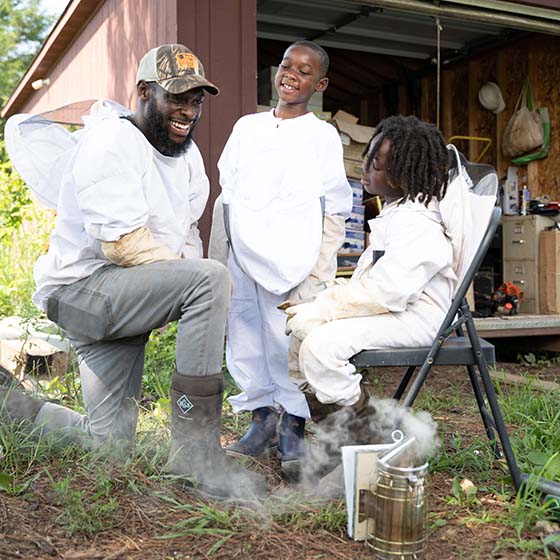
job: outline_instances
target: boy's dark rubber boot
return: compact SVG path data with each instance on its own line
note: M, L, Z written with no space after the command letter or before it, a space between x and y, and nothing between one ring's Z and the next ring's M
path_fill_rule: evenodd
M238 441L230 445L226 449L226 454L234 456L258 456L269 452L275 449L278 443L277 438L278 413L274 408L268 407L261 407L252 411L252 419L250 427L243 437Z
M14 388L0 388L0 420L3 422L19 422L26 421L33 424L39 411L45 403L45 401L32 397Z
M267 488L265 477L242 468L235 460L227 457L220 443L220 427L224 381L221 373L208 376L188 376L175 373L172 378L170 391L172 416L171 427L171 446L168 465L169 471L181 477L180 484L183 489L205 498L248 502L265 496Z
M290 481L295 481L299 480L301 464L305 454L304 436L305 428L305 419L294 415L284 413L281 420L279 435L279 452L281 456L281 464L282 472L285 478Z

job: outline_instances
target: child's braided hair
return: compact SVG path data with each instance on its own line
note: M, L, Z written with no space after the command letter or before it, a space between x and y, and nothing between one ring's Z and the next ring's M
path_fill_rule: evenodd
M417 199L427 205L434 196L438 201L442 199L446 192L448 181L448 153L442 134L434 125L424 122L413 116L392 116L381 121L363 153L367 158L364 169L368 170L383 140L388 138L390 145L386 160L386 175L389 183L403 190L403 202L408 199L413 200ZM379 135L379 139L372 148L372 141ZM371 146L371 153L367 154Z

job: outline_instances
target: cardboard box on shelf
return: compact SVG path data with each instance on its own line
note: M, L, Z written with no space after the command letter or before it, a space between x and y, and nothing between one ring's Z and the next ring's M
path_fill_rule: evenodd
M353 179L347 179L352 189L353 202L353 206L359 206L363 204L363 188L362 183Z
M352 124L357 124L359 119L355 116L349 113L342 110L338 110L336 113L334 118L338 120L339 122L342 121Z
M339 110L335 114L331 122L335 125L339 133L343 147L344 158L360 163L360 172L361 170L362 154L367 144L376 130L371 127L357 124L358 118L346 112Z
M359 180L361 178L362 164L362 160L356 160L344 157L344 166L347 177Z
M321 120L327 121L327 122L331 121L332 117L332 113L329 111L313 111L316 116Z
M539 311L543 314L555 314L560 313L560 230L545 230L540 233L539 242Z
M360 231L364 231L365 221L365 207L362 205L354 205L350 216L346 222L346 228Z
M345 240L340 252L349 253L360 253L364 251L365 247L365 232L350 229L346 229Z
M356 267L359 259L362 253L357 252L353 253L343 252L339 252L337 255L337 276L350 276Z

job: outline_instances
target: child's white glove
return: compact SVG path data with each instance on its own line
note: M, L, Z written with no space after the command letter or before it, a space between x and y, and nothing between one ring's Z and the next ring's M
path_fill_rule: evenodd
M307 278L301 283L290 291L287 300L293 306L312 301L318 293L326 288L335 279L337 268L337 254L344 241L345 235L345 219L343 216L326 214L323 219L323 231L322 242L319 255L314 267Z
M294 306L289 307L285 310L288 317L285 331L287 335L292 335L302 340L307 336L311 330L329 321L327 310L316 300L312 302L299 304Z
M369 284L367 280L351 281L347 284L333 286L319 293L316 299L312 302L289 307L285 310L289 318L286 327L286 333L291 334L303 340L313 328L330 321L346 318L370 316L389 312L387 308L379 303L380 299L374 284Z
M213 210L212 221L208 250L208 258L219 261L225 266L227 267L229 250L229 243L225 227L224 214L222 195L221 194L216 198Z

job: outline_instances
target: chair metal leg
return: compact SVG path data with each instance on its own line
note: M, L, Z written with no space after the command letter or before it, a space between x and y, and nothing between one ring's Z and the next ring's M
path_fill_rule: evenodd
M497 459L501 458L502 454L497 443L494 431L496 427L492 416L488 410L484 401L484 396L474 368L472 365L466 365L467 369L480 414L484 425L487 436L491 443L494 450L494 454Z
M472 345L475 358L480 374L482 382L494 420L494 423L512 479L516 492L521 488L521 476L503 418L487 365L482 352L474 324L471 317L466 323L467 331ZM470 313L467 308L467 313Z
M475 369L472 365L466 365L467 369L478 407L485 429L487 436L491 442L493 447L495 457L499 459L502 455L496 440L494 431L495 427L494 421L485 404L484 397ZM460 337L464 337L464 331L462 325L456 329L456 335ZM468 305L465 301L462 305Z
M420 390L426 379L428 374L431 369L432 363L427 361L426 360L419 370L413 382L411 387L404 400L403 405L406 407L411 407L417 397Z
M406 371L401 380L396 390L393 395L393 399L399 401L404 393L416 368L416 366L409 366Z

